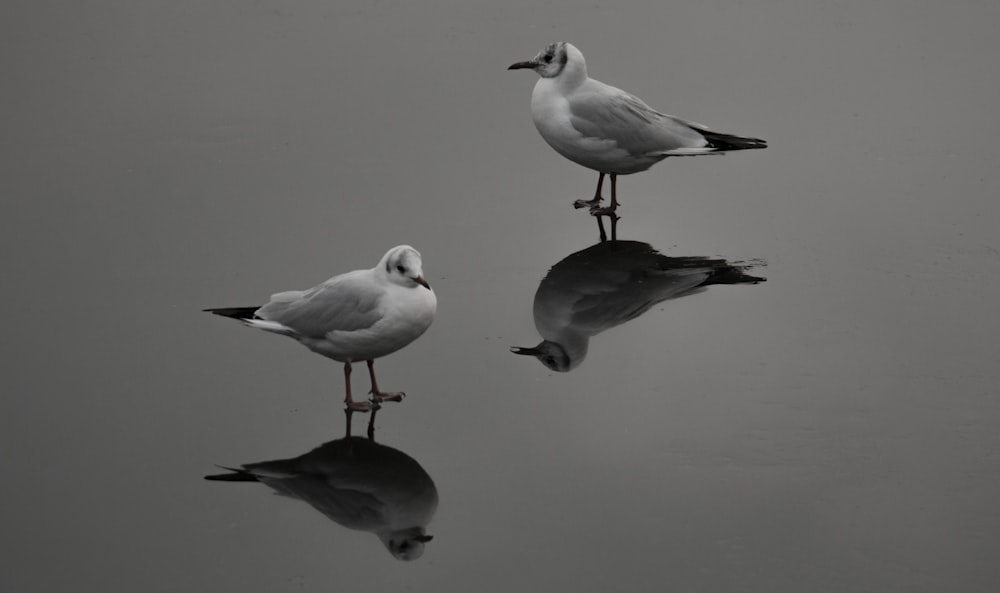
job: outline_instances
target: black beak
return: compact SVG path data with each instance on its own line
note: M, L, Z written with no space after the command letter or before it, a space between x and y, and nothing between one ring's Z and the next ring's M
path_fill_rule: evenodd
M424 543L431 541L434 537L431 535L423 535L413 538L417 541Z
M417 283L423 286L428 289L430 289L429 283L421 276L418 276L415 280Z
M510 351L515 354L522 355L529 355L536 356L538 353L538 347L523 347L511 346Z
M537 65L537 63L533 61L521 61L523 62L518 62L511 65L507 68L508 70L523 69L534 69Z

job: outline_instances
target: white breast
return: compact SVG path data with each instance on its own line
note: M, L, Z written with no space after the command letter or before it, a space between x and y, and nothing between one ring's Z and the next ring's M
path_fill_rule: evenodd
M531 109L534 124L542 137L557 153L580 165L600 172L626 174L645 170L661 158L637 158L619 147L615 141L584 136L571 125L568 101L551 78L542 78L537 81L532 94Z
M382 318L372 327L349 331L331 331L322 339L317 340L301 339L302 343L316 352L339 361L359 361L380 358L405 347L423 334L433 322L436 312L436 297L433 291L422 288L390 286L388 298L383 299Z

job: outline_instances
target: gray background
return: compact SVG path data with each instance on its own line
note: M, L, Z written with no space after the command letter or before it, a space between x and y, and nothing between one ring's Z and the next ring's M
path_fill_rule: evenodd
M0 407L4 486L0 491L0 588L4 591L605 591L996 591L1000 583L998 340L1000 252L996 141L1000 7L994 2L808 1L663 3L234 1L10 2L0 23L2 149L3 391ZM725 287L657 307L639 320L599 335L580 369L559 375L506 349L537 342L530 311L534 290L550 265L596 241L595 223L569 203L591 193L597 175L560 158L535 133L527 106L535 74L504 70L555 40L571 41L587 55L590 75L638 94L654 107L728 132L767 138L770 149L712 158L675 159L621 180L621 237L646 241L668 254L766 259L765 285ZM440 301L438 319L423 339L380 362L380 383L410 396L378 414L378 439L415 457L436 481L442 499L425 557L409 565L391 559L373 535L345 530L299 502L273 497L263 485L205 483L215 466L297 455L343 433L341 368L292 342L198 312L203 307L257 304L277 290L308 287L335 273L373 265L390 245L415 244Z

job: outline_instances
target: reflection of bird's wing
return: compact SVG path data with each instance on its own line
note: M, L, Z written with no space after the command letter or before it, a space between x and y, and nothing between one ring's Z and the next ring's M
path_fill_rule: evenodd
M577 318L580 311L588 309L615 293L627 278L627 273L612 269L590 270L557 264L541 282L534 298L533 311L536 327L546 339L556 339L556 335L569 328L586 331L586 327L577 327L581 320Z
M307 291L292 291L273 295L271 301L259 309L256 314L260 318L278 323L302 335L314 338L322 338L332 331L351 331L369 328L381 318L379 307L384 291L375 281L369 270L351 272L335 277Z
M325 473L315 473L301 466L300 460L289 460L249 464L245 470L280 494L306 502L337 523L349 528L373 531L386 525L386 505L376 492L364 487L364 480L352 475L356 473L349 470L340 471L333 463Z
M575 327L588 333L595 333L622 324L641 315L654 305L665 300L682 296L703 283L709 277L709 271L705 269L686 269L669 271L649 270L642 270L630 276L627 281L618 285L615 290L585 295L574 304L571 323Z
M373 531L380 529L387 524L385 504L371 493L347 489L339 489L315 478L309 479L298 478L277 483L267 480L262 480L280 493L302 500L310 505L335 522L349 528Z
M615 141L617 146L633 156L659 156L699 154L713 151L704 138L695 128L696 124L655 111L640 99L620 89L589 79L569 96L570 124L585 137Z

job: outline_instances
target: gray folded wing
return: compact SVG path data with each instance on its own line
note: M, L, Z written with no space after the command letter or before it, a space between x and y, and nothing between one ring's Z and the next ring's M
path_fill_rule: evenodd
M683 155L688 149L695 153L707 145L705 138L695 129L698 125L654 110L637 97L621 90L590 79L569 97L570 122L574 129L587 137L615 141L619 147L636 156L677 152Z
M355 331L371 327L380 319L379 304L384 291L367 276L358 274L345 274L331 279L307 291L292 291L273 295L271 301L259 309L256 314L260 318L279 323L304 336L320 339L332 331Z

